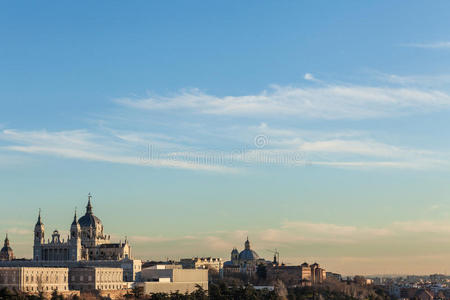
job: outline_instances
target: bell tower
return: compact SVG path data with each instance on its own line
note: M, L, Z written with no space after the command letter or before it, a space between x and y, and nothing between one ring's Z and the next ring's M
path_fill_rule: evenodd
M70 230L70 238L69 242L70 250L70 255L69 259L73 261L77 261L81 260L81 255L82 250L81 241L81 229L80 224L79 224L77 219L76 210L75 211L74 217Z
M44 225L41 220L41 212L39 209L39 213L37 222L34 229L34 239L33 256L33 260L34 260L38 261L42 259L42 247L41 247L45 242L44 237L45 239L45 230Z

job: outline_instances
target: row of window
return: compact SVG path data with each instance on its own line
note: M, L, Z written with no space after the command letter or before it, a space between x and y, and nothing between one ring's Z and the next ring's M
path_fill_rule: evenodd
M95 289L102 290L119 290L125 288L121 285L100 285ZM71 288L75 290L82 290L80 291L87 290L91 290L93 289L92 286L76 285L72 285Z
M36 283L37 282L42 281L44 277L42 276L36 276L36 278L33 275L31 277L27 276L26 277L26 283L31 283L35 282L34 278L35 279L36 279ZM45 282L49 283L54 282L52 283L57 283L59 279L58 275L55 276L51 275L50 278L47 274L45 277L45 281ZM64 277L64 282L68 281L67 280L67 278L65 275Z
M123 276L122 275L121 273L115 273L117 274L111 273L113 274L106 274L98 275L98 277L97 277L99 281L107 281L111 282L116 281L122 281ZM91 275L86 276L82 275L80 275L78 276L79 282L87 281L85 282L92 282L93 280ZM71 277L71 281L74 282L77 280L77 276L76 275L72 275Z
M62 290L66 290L68 289L67 286L65 286L61 289L56 286L47 286L43 288L35 287L27 287L24 289L28 292L32 292L37 291L35 292L41 291L45 291Z

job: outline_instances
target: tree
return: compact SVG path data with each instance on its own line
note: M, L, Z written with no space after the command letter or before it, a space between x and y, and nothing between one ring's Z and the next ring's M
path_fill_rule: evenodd
M276 294L280 300L287 300L288 292L285 285L284 284L281 280L277 280L274 285L274 290Z
M144 288L141 286L134 286L132 290L132 294L136 299L140 299L144 297Z
M267 269L265 265L263 264L259 264L257 267L256 273L258 278L261 280L266 280L267 278Z

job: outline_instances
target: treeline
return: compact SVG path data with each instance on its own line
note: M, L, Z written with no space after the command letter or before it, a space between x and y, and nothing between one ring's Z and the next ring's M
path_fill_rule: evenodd
M359 300L363 299L372 300L383 300L391 299L381 290L372 289L365 292L361 290L345 290L333 288L328 285L323 285L311 287L302 287L286 288L282 282L276 282L272 290L264 289L256 289L251 285L241 285L229 284L223 281L209 284L209 291L205 291L200 287L194 292L190 294L183 294L178 292L169 294L160 293L149 295L144 295L142 289L136 288L126 295L124 300L205 300L209 299L214 300L257 300L261 299L274 300ZM3 288L0 292L0 300L87 300L102 299L91 295L83 295L80 297L76 296L65 298L55 292L47 299L45 298L44 294L36 295L31 295ZM101 300L107 300L106 297Z
M70 297L70 299L64 297L60 294L57 293L57 291L54 291L50 297L45 297L44 293L34 294L29 294L18 291L14 289L3 288L1 289L0 290L0 300L81 300L79 296Z

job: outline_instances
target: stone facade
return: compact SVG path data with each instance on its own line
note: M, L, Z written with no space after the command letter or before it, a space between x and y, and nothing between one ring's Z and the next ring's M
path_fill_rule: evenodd
M184 269L208 269L213 270L219 273L220 273L223 268L223 262L221 258L204 257L200 258L198 257L194 257L196 258L191 258L181 259L180 262Z
M50 268L28 267L0 267L0 288L6 287L11 289L15 289L23 292L32 293L38 293L40 292L49 293L53 291L64 292L69 290L68 281L68 268Z
M72 290L78 290L82 292L88 291L103 290L121 290L127 288L127 284L123 282L123 269L119 268L111 268L89 267L84 268L73 268L69 269L69 288Z
M92 267L115 268L121 268L123 271L123 281L130 282L140 280L140 275L142 263L141 260L133 259L128 259L126 258L121 260L112 260L70 261L45 261L23 260L4 261L0 261L0 267L26 267L30 268L35 267L60 268L69 268Z

